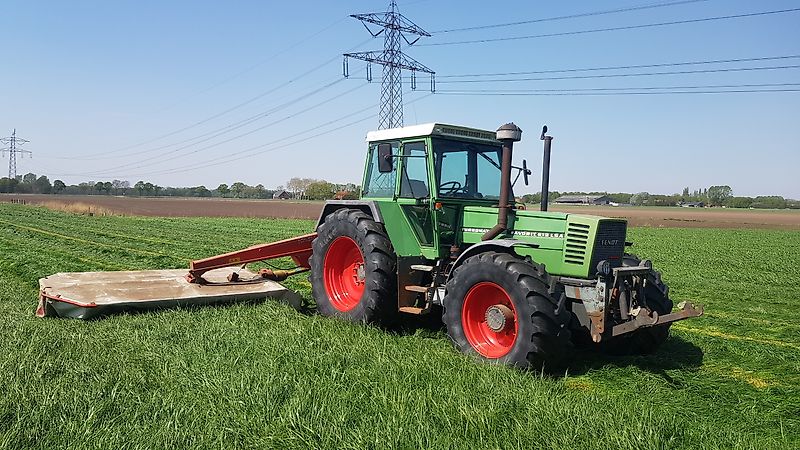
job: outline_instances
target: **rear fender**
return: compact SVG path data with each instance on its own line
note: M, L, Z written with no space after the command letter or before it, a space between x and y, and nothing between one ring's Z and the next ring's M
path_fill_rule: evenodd
M352 209L359 210L370 216L376 223L383 223L382 217L378 207L374 201L354 200L336 200L326 202L317 223L317 227L322 224L327 216L340 209Z

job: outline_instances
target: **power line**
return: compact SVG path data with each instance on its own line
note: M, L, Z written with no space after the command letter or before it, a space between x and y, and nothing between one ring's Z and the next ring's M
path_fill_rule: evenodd
M106 156L110 154L119 153L149 144L180 133L196 127L211 121L254 102L303 78L315 72L337 60L340 56L336 56L318 65L283 83L223 111L199 121L170 132L159 135L153 138L124 147L108 151L85 155L78 155L74 158L90 158L98 156ZM371 41L371 39L368 39L351 48L356 49Z
M734 88L774 87L800 86L800 83L761 83L759 84L739 84L717 85L698 85L676 86L653 86L593 88L543 89L519 89L515 90L489 89L459 90L442 90L436 92L438 93L492 93L496 94L515 93L542 92L571 92L594 91L618 91L641 90L670 90L691 89Z
M690 94L716 94L739 93L777 93L800 92L800 89L742 89L738 90L725 90L703 91L692 90L682 91L642 91L620 92L530 92L508 93L489 93L462 91L461 92L455 91L448 92L443 90L436 94L447 95L480 96L608 96L631 95L667 95Z
M189 144L170 150L174 152L208 141L212 139L248 125L273 114L279 111L294 105L298 102L325 90L341 82L342 78L338 78L333 81L325 84L300 96L275 106L266 111L261 112L239 121L184 140L167 144L137 152L137 156L155 152L179 145L189 143ZM85 160L115 159L127 156L113 156L111 157L85 158L67 157L54 157L54 159ZM131 164L124 164L123 167Z
M351 93L356 90L361 88L366 85L360 85L341 93L306 108L277 120L241 134L232 137L223 142L216 143L179 154L173 154L168 157L162 157L159 155L132 163L122 165L103 170L87 173L88 176L98 176L111 171L123 169L128 170L137 169L163 163L167 161L184 158L190 155L198 153L202 151L215 148L221 144L229 142L252 134L305 113ZM182 149L189 148L196 144L192 144L181 148ZM151 163L144 163L148 161L155 161Z
M375 117L374 112L335 128L326 131L322 131L302 139L292 140L288 137L261 144L242 150L211 159L195 165L144 173L122 174L114 175L122 178L131 177L140 177L178 173L210 167L215 167L288 147L347 128ZM308 127L305 131L293 134L292 138L318 130L375 108L374 104L315 126ZM434 94L429 93L406 103L413 104ZM86 174L47 174L53 176L57 175L68 176L90 176ZM276 147L259 150L277 144L283 144Z
M247 158L285 148L294 145L341 130L370 119L374 118L376 114L371 114L330 130L321 132L299 140L292 141L282 145L258 152L252 153L252 151L274 144L287 140L285 139L277 140L270 143L259 145L243 151L237 152L231 155L239 155L238 157L232 158L227 158L223 161L219 158L211 161L220 161L220 163L214 162L208 162L203 165L159 173L160 174L168 174L181 172L214 166ZM353 113L346 115L311 128L307 131L313 131L374 108L374 106L369 106ZM433 95L433 93L429 93L406 103L412 104ZM301 132L300 135L306 132Z
M470 31L497 28L544 22L586 17L628 12L657 8L667 7L709 1L710 0L684 0L679 1L644 5L606 10L602 10L582 13L521 21L488 25L475 26L469 27L440 30L432 32L432 34L439 34L455 32Z
M638 29L685 24L696 23L752 17L795 12L800 11L800 8L787 9L723 16L708 17L696 19L692 19L644 24L624 26L562 32L532 35L482 39L436 43L420 44L420 46L434 46L455 45L485 43L505 41L520 40L551 37L564 36L613 31Z
M697 65L724 64L726 63L794 59L800 58L800 55L786 55L780 56L712 60L690 61L686 62L664 63L615 66L594 67L584 68L554 69L531 71L485 73L447 75L440 75L439 78L457 78L480 77L520 75L558 73L585 72L593 71L618 70L663 67Z
M482 83L505 82L540 81L551 80L595 79L646 76L676 75L685 74L715 73L730 72L795 69L800 67L800 65L787 65L783 66L752 67L736 68L726 68L678 71L644 72L633 73L613 74L584 75L574 76L546 77L505 78L501 79L457 80L449 80L441 81L440 84Z
M272 62L274 58L283 54L309 41L349 18L344 16L327 26L293 44L284 47L270 56L218 82L187 97L157 111L158 112L167 110L187 99L204 93L210 91L260 67L269 62Z

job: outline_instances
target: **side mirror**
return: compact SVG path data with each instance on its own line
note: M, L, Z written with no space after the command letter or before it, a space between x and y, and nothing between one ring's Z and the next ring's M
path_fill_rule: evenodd
M380 173L388 173L393 171L393 161L392 148L391 144L388 143L378 144L378 169Z
M529 185L529 175L532 173L530 169L527 168L527 163L525 159L523 159L522 164L522 171L524 182L526 186Z

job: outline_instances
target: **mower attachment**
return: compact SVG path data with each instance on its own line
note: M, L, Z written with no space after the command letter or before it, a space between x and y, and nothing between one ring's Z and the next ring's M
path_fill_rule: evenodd
M233 266L243 265L249 263L290 256L298 268L290 271L277 271L265 270L259 273L264 278L280 281L290 275L306 271L310 268L308 261L312 253L312 241L317 237L316 233L308 234L272 243L256 245L242 250L190 262L190 271L185 277L188 282L202 284L206 282L203 278L203 274L209 270Z
M184 269L133 271L64 273L56 274L40 279L40 297L36 315L40 317L62 317L84 319L92 319L125 312L138 312L155 310L178 306L185 307L247 301L262 300L268 297L277 298L297 308L300 306L300 298L293 292L275 282L264 280L258 283L230 283L225 281L234 269L224 268L206 273L209 285L186 283ZM248 271L239 271L250 276L255 275Z

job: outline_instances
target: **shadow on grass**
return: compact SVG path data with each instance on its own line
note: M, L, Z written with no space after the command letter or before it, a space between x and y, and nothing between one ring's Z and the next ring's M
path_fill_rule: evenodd
M698 346L672 334L654 353L645 355L616 355L605 352L593 344L583 345L578 348L567 362L545 369L544 374L553 377L573 376L608 367L635 367L659 376L674 386L680 386L681 382L672 378L667 371L672 370L697 370L703 363L703 352ZM426 316L406 316L385 331L401 336L412 334L423 338L442 339L446 331L440 319L442 311L438 310ZM531 368L531 372L541 376L541 368Z
M672 370L678 370L693 371L699 369L703 361L703 352L698 346L675 335L671 335L654 353L645 355L631 355L623 356L611 355L586 347L576 352L572 360L566 368L566 373L570 375L579 375L606 367L635 367L659 376L669 383L677 387L681 387L681 382L672 378L667 371Z

